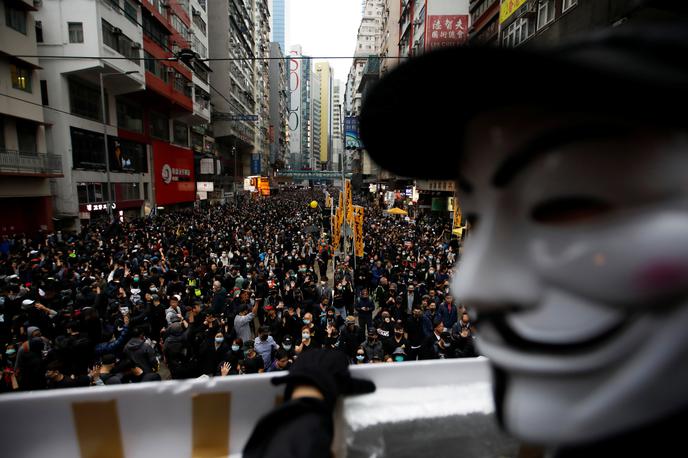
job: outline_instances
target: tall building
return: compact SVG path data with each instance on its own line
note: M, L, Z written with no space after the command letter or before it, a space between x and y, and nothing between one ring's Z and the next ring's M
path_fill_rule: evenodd
M321 93L321 81L318 74L317 76L314 71L311 75L311 114L310 123L312 134L312 152L309 164L309 168L315 170L321 170L320 161L322 144L321 140L323 135L321 122L322 102L320 95Z
M270 141L269 137L270 117L269 97L270 93L269 84L270 31L270 13L268 7L268 0L254 0L255 53L256 59L254 66L255 108L254 112L258 117L256 123L254 149L251 160L251 174L256 175L260 174L269 175L271 171L269 156L270 152Z
M401 2L397 0L384 0L384 5L381 22L382 28L380 46L381 67L380 71L382 76L384 74L399 63L399 48L398 44L399 40L399 23Z
M225 59L211 61L210 81L215 90L211 91L211 100L213 107L213 132L219 153L221 176L224 192L241 189L244 176L250 175L252 154L256 146L255 97L256 31L254 25L254 1L215 0L207 2L209 34L209 56L214 59Z
M314 134L314 144L319 142L318 154L319 160L318 168L325 170L329 169L331 164L332 106L332 87L333 83L332 70L328 62L315 63L315 79L318 82L317 91L314 86L313 97L318 100L319 110L319 117L314 116L314 132L316 125L319 127L319 137L317 140Z
M285 28L286 8L286 0L269 0L269 8L271 16L271 41L276 42L280 45L281 50L286 50L285 43L285 34L286 26Z
M373 65L377 67L377 73L379 77L379 57L382 40L383 13L385 9L385 0L366 0L361 23L358 30L356 47L354 51L354 57L347 80L345 94L345 116L356 117L360 114L364 89L361 85L366 67L369 63L370 58L373 57L375 61ZM355 174L377 175L377 168L368 158L367 153L359 151L345 151L345 170L350 170ZM368 74L372 71L369 65Z
M5 19L0 25L0 80L3 93L0 97L0 215L0 236L23 232L32 233L40 230L53 231L53 201L50 181L62 175L62 157L46 144L46 126L41 104L46 102L43 89L45 84L39 77L39 60L34 57L16 57L15 56L37 56L37 41L43 41L41 22L35 20L35 9L32 1L3 2L0 6L0 11Z
M332 147L331 164L331 169L341 171L341 162L344 152L343 107L344 87L339 79L333 80L332 101L332 128L331 143Z
M190 125L209 123L207 69L202 62L191 60L172 60L180 51L207 46L207 40L199 30L207 15L198 1L169 3L160 1L136 2L129 0L96 1L80 0L56 0L44 3L36 16L41 20L42 42L38 45L39 55L62 55L61 59L41 58L41 79L45 80L45 118L49 125L47 138L54 149L72 153L63 155L64 178L56 181L56 214L64 227L77 228L91 220L104 217L113 209L116 216L127 217L139 216L155 208L191 204L195 199L194 158L190 146ZM101 80L105 98L105 118L101 101ZM82 56L108 56L104 59L83 59ZM191 21L195 9L197 20Z
M294 45L289 52L288 66L289 112L288 119L289 137L290 165L292 169L307 169L314 168L312 152L311 105L311 59L302 55L302 49L300 45Z
M270 109L270 162L275 169L284 169L287 165L289 159L288 154L288 137L287 133L288 125L288 108L289 98L287 75L287 63L283 58L283 52L278 42L270 42L270 59L269 63L270 93L269 101Z

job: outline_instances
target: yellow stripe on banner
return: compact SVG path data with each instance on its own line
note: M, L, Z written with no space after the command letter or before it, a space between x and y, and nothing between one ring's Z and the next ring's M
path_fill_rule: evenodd
M123 458L124 454L116 401L79 402L71 404L80 451L81 458Z
M210 393L194 395L192 399L192 458L210 458L227 457L229 453L230 418L231 398L231 393Z

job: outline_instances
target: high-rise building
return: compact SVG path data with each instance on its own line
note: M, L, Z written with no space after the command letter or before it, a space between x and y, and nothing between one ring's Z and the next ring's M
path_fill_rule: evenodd
M32 233L41 230L53 231L53 201L51 189L51 180L62 176L62 157L58 154L53 154L54 149L46 145L46 130L42 105L48 102L44 81L39 77L39 60L34 57L16 57L15 56L37 56L37 41L43 41L41 22L35 20L34 5L30 0L0 3L0 13L5 19L0 25L0 63L3 69L0 79L4 94L0 97L0 215L0 236L23 232Z
M344 87L339 79L333 80L332 103L332 129L331 142L332 146L331 165L331 170L341 170L341 161L343 156L344 150L343 112L343 105Z
M314 82L317 81L317 90L314 84L313 97L317 101L314 105L318 106L319 110L318 116L315 115L315 109L313 119L314 133L317 125L319 132L318 138L314 137L314 144L319 144L317 157L319 158L318 168L325 170L329 169L331 159L332 111L332 87L333 81L332 74L332 70L328 62L320 62L315 64Z
M300 45L294 45L289 52L288 64L289 114L288 119L289 135L290 165L292 169L308 169L313 168L312 153L311 102L311 59L302 55L302 49Z
M287 74L287 61L283 59L283 52L278 42L270 42L270 58L269 65L270 77L270 99L270 163L277 169L284 169L288 164L289 157L288 152L288 138L287 134L288 124L288 108L289 98Z
M470 4L471 26L469 30L469 42L474 45L494 45L498 44L500 0L471 0Z
M417 55L425 51L436 47L461 45L468 40L470 20L469 13L469 0L416 0L404 3L401 7L399 23L399 57L407 57Z
M210 81L214 89L211 93L211 100L213 107L213 131L219 152L220 167L225 191L241 188L244 176L250 175L252 154L256 146L256 124L254 120L256 105L255 89L256 39L254 1L216 0L207 2L209 34L209 56L214 59L224 59L211 61Z
M270 117L269 97L270 93L269 84L270 30L270 13L268 7L268 0L254 0L255 53L256 61L254 66L255 108L254 112L258 117L256 124L254 145L255 145L251 160L251 174L256 175L260 174L269 175L271 171L269 156L270 152L270 141L269 137Z
M285 36L286 0L269 0L269 8L271 16L271 41L278 42L282 51L286 50L285 43Z
M399 40L399 28L400 10L401 2L397 0L384 0L384 5L381 22L382 28L380 45L381 69L381 76L398 64L399 48L398 44Z

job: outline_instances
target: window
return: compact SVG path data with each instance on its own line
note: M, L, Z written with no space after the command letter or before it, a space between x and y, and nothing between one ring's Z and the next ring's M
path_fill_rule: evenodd
M554 4L554 0L546 0L539 3L538 8L537 26L537 30L541 30L540 29L554 20L555 9Z
M143 31L146 36L163 48L167 50L168 36L168 32L166 28L158 23L157 19L153 19L150 15L143 15ZM166 11L168 10L162 8Z
M140 200L139 188L137 183L115 183L115 200L119 201Z
M190 97L192 96L192 87L193 85L190 80L180 73L176 71L175 76L174 86L176 90L184 94L185 96Z
M43 43L43 38L42 21L35 21L35 27L36 39L37 43Z
M184 39L188 38L187 28L183 21L175 14L171 16L171 23L173 27Z
M140 62L140 53L141 45L135 42L124 35L120 29L113 26L105 20L102 20L103 43L138 65Z
M11 28L21 33L26 34L27 32L27 16L25 11L14 8L5 2L4 8L5 6L6 25Z
M32 87L31 76L32 70L28 68L18 66L12 63L10 66L12 85L13 88L21 90L28 92L32 92Z
M199 12L194 8L192 8L192 12L193 22L201 31L204 36L206 35L206 25L205 21L201 18L201 13Z
M77 183L77 195L79 204L97 203L109 201L109 194L107 191L107 183ZM102 209L106 211L106 208Z
M123 9L125 17L131 22L138 25L137 14L138 16L138 10L137 5L130 0L124 0L124 7Z
M533 34L531 23L527 18L519 18L513 22L505 29L502 40L503 47L513 47L517 46L529 38Z
M98 121L102 121L101 97L99 89L81 82L74 79L69 79L69 88L70 110L72 114L92 119Z
M48 93L47 82L46 80L41 80L40 82L41 96L42 105L49 105Z
M150 136L158 138L169 142L169 119L164 115L152 112L150 114Z
M83 30L83 24L80 22L68 22L69 43L84 43Z
M577 0L563 0L562 5L562 12L564 12L568 10L577 5Z
M73 167L83 169L93 169L102 170L106 168L105 161L103 138L103 134L86 130L70 127L72 149Z
M163 65L160 61L154 60L153 56L147 52L143 53L147 59L145 62L145 69L166 83L168 82L168 67Z
M173 123L173 142L182 146L188 146L188 126L181 122L175 120Z
M110 169L114 171L126 172L143 173L147 172L148 168L146 151L146 145L144 144L115 137L108 136L108 140L110 159Z
M36 136L37 126L35 123L29 121L25 121L17 119L16 123L16 127L18 142L18 150L23 153L33 154L37 154Z
M143 111L141 106L131 102L117 99L117 118L118 128L143 133Z

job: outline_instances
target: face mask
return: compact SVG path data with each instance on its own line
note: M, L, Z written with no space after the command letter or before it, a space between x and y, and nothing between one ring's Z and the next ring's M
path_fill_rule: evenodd
M215 342L218 343L222 343L224 340L224 338L222 337L215 337Z
M359 361L363 361L364 359L364 355L357 355L356 358Z
M402 362L404 361L404 357L402 356L395 356L394 360L397 362Z
M451 347L451 343L447 342L445 342L444 345L445 348L449 348Z
M241 348L237 345L232 345L232 347L231 347L234 352L235 350L235 352L239 350Z
M12 349L8 350L7 349L5 353L8 357L12 357L16 354L16 350Z
M302 339L305 340L309 340L310 338L310 334L308 333L302 333Z
M303 319L303 323L307 325L310 323L310 320L306 319Z
M292 345L283 345L284 350L289 351L292 347Z

